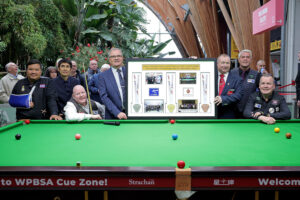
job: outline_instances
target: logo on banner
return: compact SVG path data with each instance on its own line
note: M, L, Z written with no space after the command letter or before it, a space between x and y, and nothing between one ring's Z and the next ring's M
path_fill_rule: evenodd
M149 88L149 96L159 96L159 88Z

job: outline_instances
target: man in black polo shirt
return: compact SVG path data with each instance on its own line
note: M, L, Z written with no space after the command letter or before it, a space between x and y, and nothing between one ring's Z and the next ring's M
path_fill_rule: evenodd
M41 78L42 70L42 66L39 60L30 60L27 65L26 73L27 77L17 82L13 89L12 94L29 94L34 85L35 88L32 94L32 100L30 103L30 109L24 108L17 108L16 117L18 120L23 119L50 119L61 120L62 118L58 115L57 104L56 102L57 98L57 94L53 83L51 79L45 78Z
M275 86L274 79L270 74L265 74L260 77L259 87L260 91L254 93L250 96L244 111L244 116L247 118L252 118L257 119L265 123L270 124L274 124L276 121L276 119L291 119L291 113L288 107L284 98L275 91Z
M58 97L57 106L58 104L58 111L60 115L63 115L63 109L67 102L71 97L72 95L73 87L80 84L80 82L75 78L70 76L71 72L72 64L70 60L65 59L61 59L58 64L58 70L60 75L56 78L53 80L56 90Z

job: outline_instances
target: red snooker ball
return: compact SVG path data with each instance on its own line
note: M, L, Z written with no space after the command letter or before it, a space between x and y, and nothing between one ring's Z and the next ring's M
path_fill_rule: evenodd
M78 141L81 137L81 135L80 134L76 134L75 137Z
M290 139L292 135L290 134L292 133L286 133L286 138L289 139Z
M181 160L177 162L177 164L178 168L183 169L185 166L185 162Z
M173 120L172 118L170 121L171 124L174 124L175 122L174 118Z
M30 120L26 120L24 121L26 124L30 124Z

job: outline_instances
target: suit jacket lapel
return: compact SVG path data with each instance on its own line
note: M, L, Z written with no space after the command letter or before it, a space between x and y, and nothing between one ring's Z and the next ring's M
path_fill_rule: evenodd
M108 72L109 76L108 77L109 81L112 85L114 89L114 91L117 91L117 93L119 96L121 98L119 90L115 79L114 75L111 68L110 70L109 68L110 72L109 74Z

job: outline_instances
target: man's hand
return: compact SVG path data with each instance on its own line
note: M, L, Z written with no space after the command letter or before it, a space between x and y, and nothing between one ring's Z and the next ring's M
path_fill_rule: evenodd
M300 100L297 101L297 106L300 107Z
M256 119L263 114L261 112L257 112L253 114L252 113L252 117Z
M30 104L30 108L33 108L34 106L34 104L31 100Z
M217 106L221 104L222 103L222 99L221 96L216 96L214 100L214 103L218 105Z
M98 114L97 115L93 115L92 114L91 119L97 120L102 119L100 115Z
M263 116L259 116L258 119L259 120L267 124L275 124L276 120L272 117Z
M119 119L127 119L127 117L125 113L121 112L117 115L118 120Z
M50 120L62 120L62 117L58 115L51 115L50 118Z

